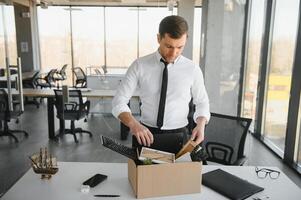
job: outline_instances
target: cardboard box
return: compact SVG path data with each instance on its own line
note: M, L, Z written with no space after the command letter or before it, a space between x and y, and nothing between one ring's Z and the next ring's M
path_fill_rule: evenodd
M163 196L196 193L201 193L201 172L202 166L200 162L190 162L170 163L164 164L142 165L136 165L133 160L128 160L128 178L135 194L138 199L143 198Z

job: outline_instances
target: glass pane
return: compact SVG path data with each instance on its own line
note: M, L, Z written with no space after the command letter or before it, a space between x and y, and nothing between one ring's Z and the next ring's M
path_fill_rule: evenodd
M244 97L243 106L243 111L242 116L250 118L255 119L256 103L257 90L258 80L259 69L260 65L261 51L263 32L264 28L265 8L265 1L261 0L253 0L251 7L251 15L249 33L249 37L247 55L247 61L245 85Z
M126 69L137 57L137 13L138 15L137 9L126 7L105 7L105 15L106 44L106 48L107 64L108 68L122 68Z
M292 67L294 56L296 38L299 4L299 0L284 1L286 0L276 1L276 5L271 52L271 59L268 80L268 88L263 133L265 138L270 140L280 152L283 152L284 147L287 119L289 99L291 79Z
M17 65L17 45L16 40L15 19L14 10L13 6L2 6L4 5L0 6L0 68L5 68L6 64L5 57L7 56L5 50L5 43L4 30L6 30L7 38L8 52L10 65ZM4 23L4 19L5 19L5 23ZM5 24L6 28L4 25Z
M173 13L167 9L169 8L165 7L161 7L155 8L156 7L148 8L140 8L139 11L139 57L152 53L157 50L158 46L157 37L159 26L160 21L165 17L172 14Z
M3 7L5 6L1 5L0 8L0 68L5 68L6 64L5 63L5 48L4 33L4 29L3 16L3 12L2 12L4 8Z
M71 47L70 24L70 11L69 7L48 7L48 9L41 9L39 6L38 11L38 20L40 43L41 67L42 72L46 73L51 69L56 68L60 69L64 64L68 64L67 73L67 82L70 86L72 84L71 57Z
M73 49L74 63L74 67L81 67L86 72L86 67L91 66L97 66L99 67L104 65L104 7L72 7L72 13Z
M5 14L5 18L6 22L5 21L6 26L8 45L9 59L10 65L17 65L17 48L16 35L15 22L14 7L12 6L5 6L4 9Z
M202 8L198 8L200 7L194 9L194 21L193 44L193 59L194 63L195 63L199 65L200 61L200 47L201 35L201 31L202 13Z

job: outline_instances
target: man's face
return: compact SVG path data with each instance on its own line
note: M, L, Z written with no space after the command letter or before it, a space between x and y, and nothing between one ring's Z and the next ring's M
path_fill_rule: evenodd
M162 57L169 63L171 63L175 61L175 60L182 52L186 43L187 35L188 34L181 35L183 36L177 39L171 38L167 33L163 36L165 37L161 37L159 33L157 36L157 37L159 45L159 51Z

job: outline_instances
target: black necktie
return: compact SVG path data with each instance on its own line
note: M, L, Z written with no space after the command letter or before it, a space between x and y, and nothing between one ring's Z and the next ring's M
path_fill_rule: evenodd
M164 63L165 67L163 71L162 83L161 88L161 93L160 97L158 113L157 120L157 125L159 129L161 128L163 124L164 114L166 98L166 94L168 81L168 71L167 67L168 63L166 62L165 62L161 57L160 62Z

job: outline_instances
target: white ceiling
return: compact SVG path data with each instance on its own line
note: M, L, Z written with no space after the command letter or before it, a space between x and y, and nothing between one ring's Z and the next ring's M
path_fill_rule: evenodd
M48 5L92 5L119 6L166 6L168 0L37 0L37 2L47 2ZM201 6L201 4L202 0L196 0L196 4L197 6ZM178 2L180 0L173 0L174 2ZM183 1L185 0L181 0Z

